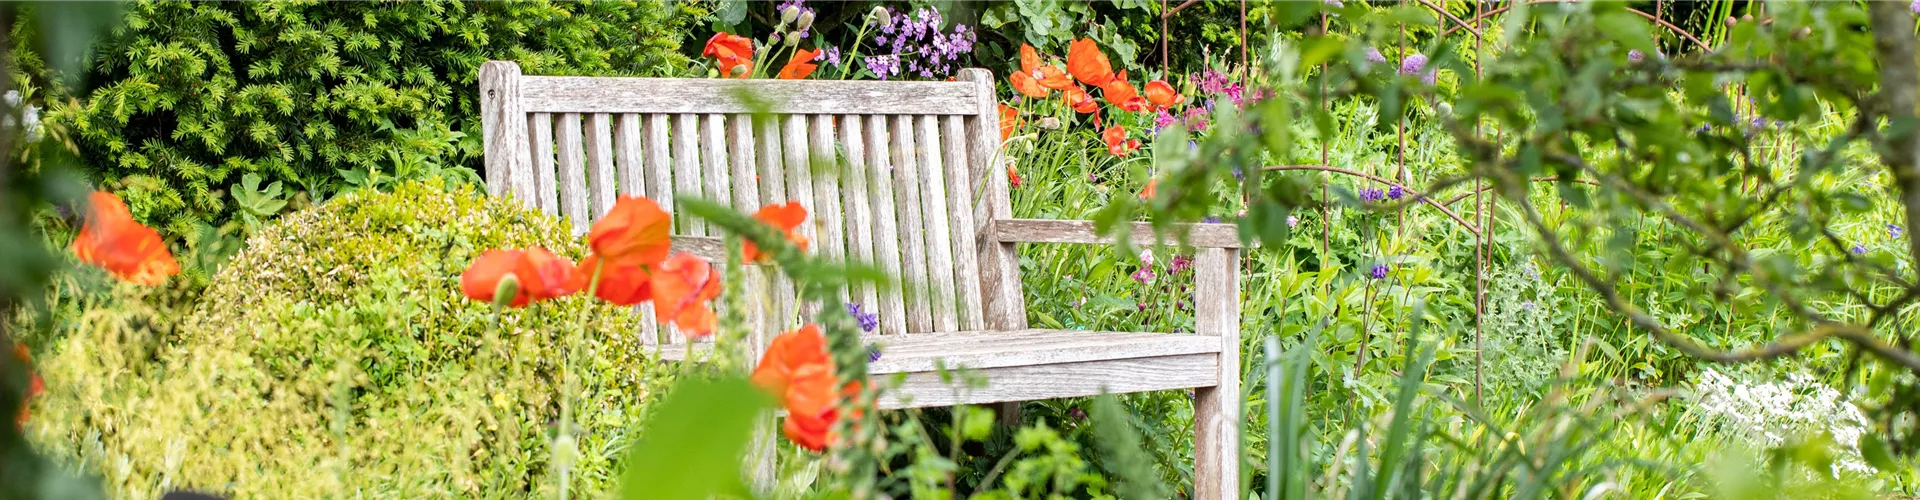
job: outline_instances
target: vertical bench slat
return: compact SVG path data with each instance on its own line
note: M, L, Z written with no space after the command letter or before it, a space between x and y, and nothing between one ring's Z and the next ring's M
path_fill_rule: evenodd
M588 180L590 193L590 222L599 218L609 211L616 198L616 187L612 142L611 117L604 113L595 113L587 116L587 122L585 142L589 172Z
M719 114L707 114L701 126L702 174L704 179L703 194L708 201L727 206L732 206L730 165L727 144L726 116ZM713 236L722 236L721 232L709 223L703 223L709 226L709 233Z
M915 116L917 147L920 165L922 208L927 258L929 299L933 310L934 326L938 331L956 331L958 327L955 294L954 258L950 244L949 221L944 162L941 150L942 143L935 117L928 115Z
M483 147L486 153L484 165L489 193L496 196L510 194L526 207L538 209L538 200L534 193L534 181L531 163L530 143L522 139L528 136L526 113L521 105L520 83L522 72L517 64L505 61L489 61L481 65L478 79L482 112Z
M657 202L664 210L673 211L674 192L670 150L670 120L668 115L660 114L646 115L644 150L648 197ZM640 311L643 317L642 326L642 335L650 340L665 341L670 340L670 336L663 332L657 323L652 303L641 304Z
M869 195L872 201L874 260L890 278L904 283L903 258L900 248L901 238L898 227L898 211L895 196L897 187L890 150L899 148L889 144L890 119L886 116L869 115L865 127L867 135L865 142L867 170L870 174ZM882 332L886 334L906 333L907 315L902 285L878 289L879 303L874 306L880 316Z
M913 116L892 116L893 144L892 151L899 220L900 246L904 254L903 265L902 286L907 302L908 333L932 332L933 315L928 296L929 284L925 235L928 224L924 215L921 192L923 184L918 151L920 144L916 141Z
M1007 177L1003 172L1005 159L1000 156L999 120L996 103L982 99L980 111L966 119L966 132L970 139L969 163L973 185L982 186L980 209L976 211L975 234L986 328L998 330L1014 330L1027 328L1026 313L1021 288L1018 257L1013 244L1003 244L993 240L984 230L995 219L1012 218ZM974 83L983 95L992 95L995 83L989 71L967 68L961 72L960 79Z
M956 303L961 330L980 330L984 328L981 311L981 294L976 245L972 235L976 226L973 217L977 196L973 189L963 119L959 116L940 117L942 128L942 149L944 154L946 189L948 197L948 224L955 268Z
M758 171L756 163L755 138L750 115L732 115L727 118L727 134L726 141L731 161L729 178L731 186L732 207L742 212L751 213L763 204L756 175Z
M559 213L558 190L554 168L554 156L553 119L550 113L533 113L528 116L532 156L532 163L534 168L535 188L539 202L539 209L550 214Z
M699 115L691 114L680 114L675 116L672 134L672 158L675 181L673 185L676 199L682 197L703 198L701 163L699 156ZM667 210L675 214L675 227L685 229L675 233L699 236L707 236L705 222L686 215L676 207L668 207Z
M845 215L841 200L844 194L841 189L840 176L843 171L834 138L835 115L810 115L810 149L812 153L810 166L825 167L813 172L814 203L817 208L815 214L820 224L820 238L816 241L820 254L836 262L844 262L847 255L845 240ZM848 291L843 289L840 297L841 301L849 300Z
M590 222L585 168L583 164L584 150L582 145L581 116L577 113L564 113L559 116L557 127L558 179L560 186L560 213L567 218L576 234L584 233Z
M642 147L642 115L628 113L619 116L614 139L614 146L616 151L619 188L620 195L643 197L647 196L645 176L646 172L643 162Z
M785 152L782 146L782 120L776 116L764 116L755 119L758 170L756 174L764 204L784 203L792 199L786 188L785 163ZM781 332L796 326L790 324L795 316L794 283L783 273L776 273L772 282L774 297L772 308L777 316L772 324Z
M843 177L846 181L844 188L844 205L846 216L846 236L849 260L868 265L874 265L874 218L868 184L868 167L865 140L865 117L857 115L840 115L839 137L845 151ZM852 302L859 303L868 314L876 313L880 306L875 288L870 284L859 284L853 292Z
M799 229L810 241L819 241L818 216L819 206L814 201L810 156L810 142L808 136L808 115L788 115L783 117L782 145L785 157L783 162L787 193L789 198L800 202L807 208L809 215L808 221Z

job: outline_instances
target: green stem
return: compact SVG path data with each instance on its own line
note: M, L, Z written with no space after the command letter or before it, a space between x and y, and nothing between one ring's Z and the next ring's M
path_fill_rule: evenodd
M571 437L571 397L574 390L571 369L572 341L579 336L570 336L561 340L561 358L560 375L562 388L560 428L557 435L563 437ZM560 480L558 491L558 499L565 500L569 498L569 486L571 463L578 458L570 456L559 470ZM585 292L590 296L595 294L605 266L605 259L597 260L597 263ZM590 297L578 316L579 328L575 331L583 336L588 325L594 305ZM569 453L577 453L577 443L574 450L569 450Z

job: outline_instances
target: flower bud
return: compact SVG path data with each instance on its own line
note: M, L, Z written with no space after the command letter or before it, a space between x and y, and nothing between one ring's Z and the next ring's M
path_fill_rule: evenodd
M743 64L734 67L731 71L731 76L739 77L744 76L750 71L750 66Z
M783 38L782 33L776 32L769 35L768 41L768 45L772 45L781 42Z
M1049 116L1041 119L1038 124L1041 129L1048 130L1059 130L1062 126L1060 120L1054 117Z
M815 13L809 10L800 14L795 28L803 31L809 29L815 18Z
M552 452L551 465L560 470L570 470L578 455L578 447L577 442L568 431L562 430L557 438L552 442L551 447Z
M513 274L508 274L501 279L496 286L493 302L495 309L503 309L509 306L519 291L519 286L517 276Z
M781 19L780 24L785 25L794 24L800 15L800 9L796 6L789 6L781 11Z
M874 24L879 24L887 22L890 16L888 10L883 6L875 6L870 12L867 17L867 22Z
M786 35L785 42L790 47L796 46L801 40L801 33L796 31L794 32L790 32Z
M1450 103L1444 102L1436 104L1436 110L1440 116L1451 116L1453 109Z

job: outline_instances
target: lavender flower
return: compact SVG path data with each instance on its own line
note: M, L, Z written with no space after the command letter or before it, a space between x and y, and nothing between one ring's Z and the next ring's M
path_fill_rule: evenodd
M900 62L905 58L904 74L916 75L925 78L934 78L947 75L956 69L960 56L973 52L976 35L967 25L956 25L951 33L941 33L941 27L944 22L936 9L916 9L911 16L904 12L876 11L882 35L876 37L876 42L891 52L890 71L884 74L874 71L883 79L904 73L897 70Z
M1900 226L1892 224L1887 224L1888 232L1890 238L1896 239L1901 237L1903 233L1903 230Z
M1914 0L1910 5L1910 9L1913 13L1920 14L1920 0Z
M854 303L846 303L845 307L848 313L854 317L863 331L869 333L873 332L879 325L879 321L877 313L871 313L863 312L861 305Z
M1863 255L1867 253L1867 249L1864 245L1856 243L1851 247L1850 251L1855 255Z
M1409 76L1419 74L1423 83L1431 85L1437 81L1437 69L1428 69L1423 73L1422 71L1428 62L1428 57L1422 54L1415 53L1407 56L1402 60L1399 70L1399 74Z
M886 80L892 76L900 75L900 61L899 56L891 55L884 55L882 56L870 56L865 59L864 64L868 70L874 74L882 80Z
M1645 54L1637 49L1630 49L1627 55L1628 62L1637 63L1642 62L1645 58Z
M1383 190L1378 188L1369 187L1367 188L1362 188L1359 193L1363 202L1371 203L1380 201L1385 198L1385 193Z
M1404 189L1402 186L1396 185L1390 188L1387 192L1387 198L1394 200L1400 200L1404 195Z
M1143 266L1130 275L1135 281L1143 285L1151 283L1155 279L1156 275L1152 272L1150 268ZM1142 304L1142 308L1144 309L1144 304Z
M837 47L828 47L823 49L814 57L812 61L820 61L824 59L830 66L839 66L841 63L841 50Z
M1289 228L1296 228L1299 221L1298 217L1294 215L1288 215L1286 219L1286 223Z
M871 344L867 346L869 362L876 362L881 358L882 354L879 346Z
M1374 279L1382 279L1386 278L1389 272L1389 267L1383 263L1381 264L1377 264L1371 269L1370 276Z
M1203 222L1208 223L1212 223L1216 224L1222 222L1222 218L1218 216L1208 216L1203 218Z

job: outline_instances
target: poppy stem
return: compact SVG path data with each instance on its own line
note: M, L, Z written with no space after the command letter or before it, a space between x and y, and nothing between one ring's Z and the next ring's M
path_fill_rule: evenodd
M561 359L560 374L562 390L561 398L561 417L556 442L563 441L572 446L571 431L571 397L574 391L571 373L573 338L561 340ZM569 486L574 449L561 450L556 448L555 453L566 453L570 455L560 460L558 494L559 500L568 500L570 491ZM595 295L606 264L605 259L598 259L586 291L589 296ZM578 316L579 328L575 331L583 335L588 326L595 303L589 298L582 308Z

